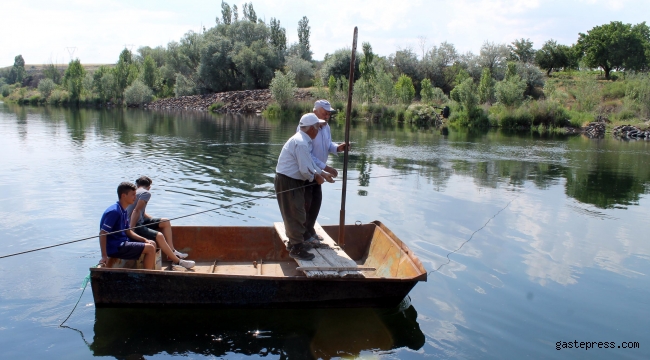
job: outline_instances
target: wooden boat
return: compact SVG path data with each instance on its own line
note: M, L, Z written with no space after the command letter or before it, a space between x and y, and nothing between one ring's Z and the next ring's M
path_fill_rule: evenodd
M388 307L397 306L419 281L426 281L427 273L419 260L407 246L379 221L361 225L346 225L345 249L341 249L334 243L338 234L338 225L318 227L317 231L333 246L312 250L317 256L312 264L298 263L290 257L277 227L231 227L173 226L174 245L178 250L189 253L189 259L196 260L196 268L189 270L171 266L171 262L163 262L160 270L138 269L136 264L119 264L111 260L106 267L91 268L91 283L96 307L171 306L261 307ZM330 265L322 266L323 261Z

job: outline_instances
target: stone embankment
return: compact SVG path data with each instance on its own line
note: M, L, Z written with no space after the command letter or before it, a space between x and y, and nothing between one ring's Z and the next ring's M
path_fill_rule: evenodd
M145 108L152 109L177 110L194 110L207 111L210 106L215 103L218 104L213 111L221 113L258 113L263 111L273 101L269 89L261 89L259 90L249 90L225 92L203 95L183 96L179 97L162 99L145 105ZM312 95L309 91L303 90L298 90L294 97L296 101L307 101L312 100Z

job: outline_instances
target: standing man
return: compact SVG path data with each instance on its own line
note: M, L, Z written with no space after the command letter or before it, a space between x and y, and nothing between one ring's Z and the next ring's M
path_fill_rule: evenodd
M303 236L306 232L305 189L312 186L305 187L306 181L315 183L319 185L326 181L333 183L332 176L317 166L311 156L312 141L318 135L320 128L319 123L326 123L313 113L302 115L299 125L299 131L286 142L281 151L276 168L276 174L274 183L278 202L285 227L286 234L289 239L289 248L291 257L302 260L311 260L315 256L308 252L308 246L305 246Z
M337 170L327 165L327 161L329 153L336 154L345 150L345 143L337 144L332 141L331 130L328 123L334 110L331 105L327 100L317 100L314 105L314 113L319 119L323 120L319 133L313 141L313 146L311 154L313 160L318 168L327 172L334 177L338 176ZM304 240L311 242L324 240L321 236L316 234L314 226L318 216L322 202L322 192L321 185L315 182L305 184L313 184L305 188L306 230L303 236Z

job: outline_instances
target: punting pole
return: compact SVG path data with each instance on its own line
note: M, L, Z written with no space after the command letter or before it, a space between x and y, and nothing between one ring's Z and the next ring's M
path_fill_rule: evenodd
M355 63L357 43L358 28L356 26L354 29L353 41L350 64L349 81L346 113L345 134L345 145L350 143L349 137L351 117L352 97L354 83ZM344 146L343 180L339 228L338 245L344 248L345 242L345 209L346 201L347 179L348 153L349 151L348 146Z

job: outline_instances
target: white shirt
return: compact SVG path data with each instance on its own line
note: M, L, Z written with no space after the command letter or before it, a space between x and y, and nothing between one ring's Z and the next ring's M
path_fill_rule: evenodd
M338 146L337 144L332 142L331 134L331 130L329 124L325 124L320 130L315 138L312 142L313 144L311 152L312 159L319 169L323 170L325 168L329 153L338 154L337 150ZM300 131L299 126L297 131Z
M281 151L276 168L276 173L282 174L297 180L306 180L313 181L316 173L320 174L321 170L314 162L311 155L312 144L312 140L304 131L299 131L285 143Z

